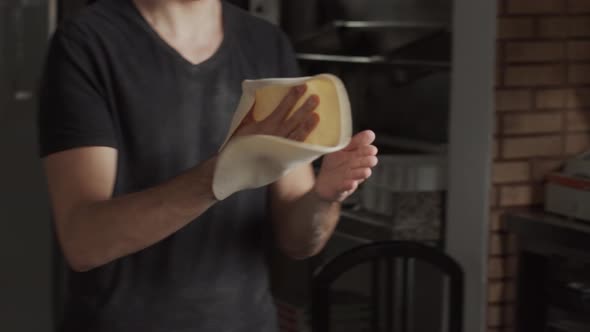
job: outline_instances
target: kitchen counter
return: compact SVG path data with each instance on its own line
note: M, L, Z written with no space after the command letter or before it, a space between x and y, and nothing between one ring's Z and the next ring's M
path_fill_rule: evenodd
M574 220L538 211L525 211L521 212L509 212L503 216L509 231L516 234L518 242L517 307L516 323L519 331L588 331L587 318L590 314L590 278L588 268L590 264L590 222Z

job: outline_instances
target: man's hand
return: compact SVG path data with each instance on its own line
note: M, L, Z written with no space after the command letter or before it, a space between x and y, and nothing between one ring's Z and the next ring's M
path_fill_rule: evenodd
M304 141L317 126L319 122L319 115L313 111L319 103L319 97L315 95L310 96L300 108L298 109L289 117L289 115L299 99L303 96L307 88L307 85L300 85L292 88L282 100L275 110L271 114L261 121L256 121L253 114L254 105L235 132L234 137L238 136L253 135L270 135L282 137L299 141Z
M353 137L349 145L342 150L324 156L321 168L316 180L314 191L321 199L334 202L341 202L349 196L357 189L358 185L368 178L371 174L371 168L377 165L378 160L376 156L378 151L376 147L372 144L375 139L375 132L368 130L359 133Z

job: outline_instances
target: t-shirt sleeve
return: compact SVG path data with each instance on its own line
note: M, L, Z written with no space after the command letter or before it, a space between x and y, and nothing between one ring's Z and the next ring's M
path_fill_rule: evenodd
M281 77L298 77L302 75L301 71L296 58L295 52L291 43L288 37L281 31L280 33L279 46L280 53L279 54L280 73Z
M42 83L40 89L38 126L39 130L39 149L42 157L53 153L78 147L91 146L100 146L117 147L112 115L109 109L104 89L101 85L99 71L89 45L67 36L62 32L58 30L52 39L46 61Z

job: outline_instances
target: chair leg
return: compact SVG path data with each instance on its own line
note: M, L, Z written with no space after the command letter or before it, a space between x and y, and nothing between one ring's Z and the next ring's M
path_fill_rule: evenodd
M387 324L386 327L386 331L390 332L394 332L394 323L395 315L393 303L394 298L393 285L393 259L386 259L386 282L385 280L386 287L385 291L386 299L386 308L385 306L386 314L386 320Z
M414 303L415 295L414 297L415 269L415 261L412 257L406 260L407 265L406 268L407 280L406 278L407 283L404 287L407 293L406 313L405 314L407 318L407 331L412 332L414 331Z
M401 308L401 332L408 332L407 320L408 312L408 288L407 290L408 282L408 261L405 257L402 261L402 267L401 276L402 284L401 282L402 287Z
M372 263L372 289L371 294L372 292L371 317L371 331L377 332L380 331L380 301L380 266L380 261L375 259Z

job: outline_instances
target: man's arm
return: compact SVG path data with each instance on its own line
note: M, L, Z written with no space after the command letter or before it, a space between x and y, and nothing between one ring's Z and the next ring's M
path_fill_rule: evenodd
M376 136L370 131L365 131L355 135L348 146L342 150L325 156L317 179L315 179L311 165L305 165L294 170L276 182L271 185L271 214L275 231L275 236L280 247L288 256L297 259L302 259L317 254L324 246L333 232L339 220L340 203L357 189L358 185L371 175L371 168L377 164L377 148L371 144Z
M302 259L313 255L320 251L332 233L338 221L340 209L340 203L323 200L313 190L315 179L311 165L305 165L294 170L270 186L271 198L271 214L275 231L275 235L277 243L283 252L294 259Z
M71 267L77 271L86 271L142 249L167 237L200 215L216 202L211 189L215 158L210 159L163 184L143 191L111 198L116 176L117 150L107 147L84 147L56 153L45 157L44 163L56 226L57 234L64 254Z
M57 231L58 239L65 257L74 270L85 271L138 251L160 241L178 230L200 215L216 202L211 188L216 159L214 157L162 184L142 191L111 198L116 177L117 152L114 148L94 146L67 150L49 155L44 159L44 163ZM271 115L260 121L245 121L234 135L245 135L266 134L302 140L316 127L319 118L313 111L317 103L317 96L312 96L287 119L289 113L306 90L306 86L302 85L291 89Z

